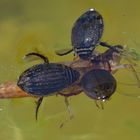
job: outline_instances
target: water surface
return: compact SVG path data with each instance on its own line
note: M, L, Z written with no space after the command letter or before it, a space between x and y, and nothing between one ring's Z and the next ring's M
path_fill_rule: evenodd
M41 1L33 0L11 0L1 0L0 3L0 69L0 82L2 83L6 81L16 81L20 73L33 64L22 61L22 57L27 53L33 51L37 51L49 57L50 61L57 62L55 61L72 60L73 58L73 54L68 55L63 57L59 57L55 55L54 51L63 48L67 48L71 47L71 41L70 39L71 29L74 22L83 12L90 8L94 8L101 13L104 19L105 25L104 33L102 39L112 44L125 44L139 51L140 41L140 18L139 16L140 10L139 6L140 4L139 0L119 0L115 1L109 0L55 0L39 0ZM139 109L140 103L140 99L121 95L120 93L116 92L109 102L105 103L105 110L100 110L95 106L94 101L83 94L70 98L70 103L74 113L75 117L72 121L68 122L63 128L59 128L60 124L68 118L63 97L49 97L45 99L40 109L38 122L35 121L34 111L35 107L35 99L30 98L18 99L10 99L0 101L0 140L46 140L46 139L53 140L107 140L111 139L116 140L136 140L140 139L140 113ZM130 85L136 82L133 75L129 74L131 71L124 70L120 70L115 76L118 82L132 83L129 85L118 85L118 90L124 92L132 94L136 94L140 93L138 87Z

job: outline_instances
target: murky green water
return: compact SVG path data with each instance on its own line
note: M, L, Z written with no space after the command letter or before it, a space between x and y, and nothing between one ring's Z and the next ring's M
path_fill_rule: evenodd
M55 56L54 50L57 50L61 48L69 48L71 43L70 38L71 29L74 22L83 12L92 7L98 10L103 16L105 24L104 34L102 40L114 44L126 44L129 46L139 50L140 42L140 15L139 0L85 0L39 0L41 1L33 0L26 0L22 1L16 0L1 0L0 3L0 68L0 82L9 81L16 81L20 73L32 64L25 62L21 59L25 54L31 51L38 51L46 55L50 58L50 61L55 61L72 60L73 56L72 54L62 57ZM35 121L34 111L35 107L35 99L29 98L20 99L0 100L0 140L95 140L136 140L140 140L140 113L139 109L140 105L140 99L125 96L115 93L110 101L105 104L105 110L98 110L93 101L83 94L70 98L70 103L76 118L69 122L60 130L59 125L68 118L63 97L49 97L45 99L40 109L38 122ZM119 82L127 82L128 80L132 83L135 82L134 77L126 70L121 70L115 75ZM134 93L140 93L139 89L134 86L118 85L118 89L124 91Z

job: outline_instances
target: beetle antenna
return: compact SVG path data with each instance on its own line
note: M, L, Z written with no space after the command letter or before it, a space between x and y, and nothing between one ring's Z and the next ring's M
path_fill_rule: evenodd
M38 118L38 111L43 99L43 97L40 97L37 102L37 106L35 112L35 117L37 121Z
M33 53L29 53L25 55L25 58L33 55L37 56L44 60L44 62L48 64L49 62L48 58L38 53L31 52Z

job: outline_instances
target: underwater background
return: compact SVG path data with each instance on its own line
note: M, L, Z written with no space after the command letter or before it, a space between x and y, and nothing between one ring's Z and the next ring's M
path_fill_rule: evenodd
M64 48L71 48L71 29L75 20L90 8L95 8L103 16L104 22L104 32L101 40L109 43L110 44L119 44L126 45L131 48L133 48L140 52L140 8L139 9L140 1L138 0L60 0L10 0L1 0L0 3L0 82L12 81L16 82L20 74L27 68L41 61L31 62L22 61L23 56L27 53L35 51L47 56L51 62L66 61L73 61L73 53L62 57L55 55L55 51ZM84 94L72 97L70 97L69 101L75 116L73 120L69 121L61 128L59 128L60 124L69 118L64 101L64 98L59 96L51 96L45 98L39 112L39 118L37 123L35 119L35 98L3 99L0 100L0 140L70 140L111 140L109 139L118 140L136 140L140 139L140 101L139 97L140 93L140 89L137 88L136 81L133 75L129 70L121 69L114 75L117 80L118 84L117 90L108 102L104 103L104 110L98 109L93 100L88 97ZM131 95L129 96L121 95L126 93ZM136 72L140 73L139 67Z

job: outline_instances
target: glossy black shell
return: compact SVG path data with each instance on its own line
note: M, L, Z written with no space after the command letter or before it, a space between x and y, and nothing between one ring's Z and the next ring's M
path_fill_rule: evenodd
M92 70L88 72L82 77L81 81L81 85L86 95L94 99L99 100L105 100L107 99L115 92L116 88L116 81L115 79L108 71L100 69L95 69L93 70Z
M94 9L90 9L90 10L86 12L78 18L74 25L72 29L71 39L72 41L72 45L74 48L75 52L79 55L81 59L87 59L91 57L92 53L96 46L99 42L100 38L102 37L103 29L104 29L103 20L102 16L96 11Z
M34 95L42 96L46 96L58 91L59 91L69 86L79 79L80 73L75 70L74 70L71 68L64 65L59 64L55 63L49 63L48 66L45 62L44 64L41 64L35 65L28 69L20 75L17 85L23 90L28 93Z

